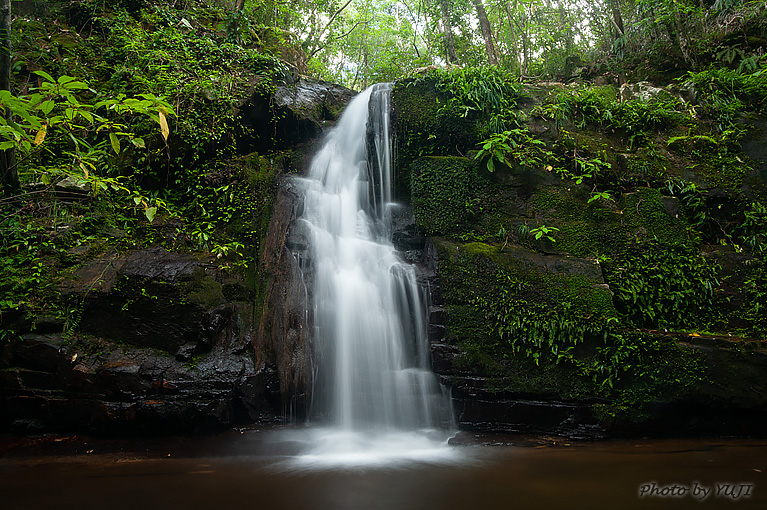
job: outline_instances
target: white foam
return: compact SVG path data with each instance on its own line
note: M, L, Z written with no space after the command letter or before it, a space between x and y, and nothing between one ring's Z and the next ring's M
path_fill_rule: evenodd
M283 432L283 440L297 442L302 445L303 452L280 463L279 466L287 470L318 469L397 468L421 464L457 464L467 459L460 449L449 446L444 432L435 430L403 431L357 431L332 428L310 428L300 431Z

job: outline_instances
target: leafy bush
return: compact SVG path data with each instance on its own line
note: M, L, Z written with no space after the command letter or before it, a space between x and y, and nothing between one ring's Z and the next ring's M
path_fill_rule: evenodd
M767 106L767 73L763 70L747 74L725 68L718 68L697 72L690 72L682 79L693 84L700 98L704 113L717 123L720 130L724 131L734 125L738 114L743 112L764 113Z
M644 141L651 131L684 123L690 119L683 102L667 93L661 93L646 101L638 98L626 101L618 101L616 90L609 86L572 90L565 90L557 94L554 102L536 106L531 113L555 120L559 126L567 122L572 122L581 129L590 124L625 131L632 146Z
M439 112L444 115L456 115L463 118L481 119L480 134L485 136L502 131L510 127L515 118L512 110L516 105L516 101L521 92L521 84L508 73L496 67L471 67L467 68L453 68L445 70L437 69L433 71L436 81L436 89L450 98Z
M655 243L650 243L641 247L636 247L619 260L605 265L606 280L614 294L616 308L637 326L672 328L694 327L709 323L715 307L715 292L719 284L717 266L706 261L696 246L679 245L674 247Z
M475 159L486 160L486 165L489 172L495 172L495 162L511 166L513 161L520 165L535 168L539 167L548 159L553 158L553 153L547 150L545 142L531 136L528 130L519 128L494 134L480 144L480 151L476 154Z

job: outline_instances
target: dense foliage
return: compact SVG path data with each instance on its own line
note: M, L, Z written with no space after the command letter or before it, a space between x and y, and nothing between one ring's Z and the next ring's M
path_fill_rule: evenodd
M307 74L360 89L374 82L398 80L393 93L397 114L398 196L411 201L419 229L438 244L451 339L463 347L465 366L495 371L506 383L524 385L523 377L563 377L558 396L614 398L621 405L632 405L686 390L702 379L701 359L660 334L712 334L763 339L767 331L767 213L763 163L748 157L744 147L758 138L767 106L767 10L762 0L693 1L405 0L176 0L169 2L146 0L26 0L13 4L11 90L0 90L0 151L13 151L21 183L6 180L0 205L0 342L16 334L7 317L54 315L75 331L82 304L63 300L57 285L90 258L152 245L195 253L258 290L258 256L270 217L274 175L289 169L290 156L275 143L278 120L273 98L277 85ZM599 284L579 274L557 277L541 268L556 257L587 259L599 268ZM242 123L242 108L255 98L268 119L258 132Z

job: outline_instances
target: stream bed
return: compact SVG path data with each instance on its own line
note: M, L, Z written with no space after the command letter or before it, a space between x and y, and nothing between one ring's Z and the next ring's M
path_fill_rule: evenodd
M408 509L585 508L767 508L767 439L614 440L598 442L574 442L552 437L459 433L446 448L449 454L423 461L408 459L372 465L318 467L294 462L302 450L301 429L279 428L268 430L251 428L208 436L190 436L145 440L109 440L78 436L0 437L0 494L3 509L204 509L253 508L264 509Z

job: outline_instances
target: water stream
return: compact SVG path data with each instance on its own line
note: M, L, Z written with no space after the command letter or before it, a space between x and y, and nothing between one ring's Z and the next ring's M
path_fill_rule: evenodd
M391 84L378 84L362 92L352 101L312 162L307 178L300 180L304 193L304 205L298 228L306 229L311 244L309 285L313 304L314 342L318 360L318 372L312 416L331 426L313 435L311 448L303 458L315 462L366 462L437 455L454 426L449 395L429 368L425 290L417 281L415 267L404 262L391 242L391 213L398 205L392 202L393 162L389 122Z

